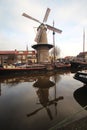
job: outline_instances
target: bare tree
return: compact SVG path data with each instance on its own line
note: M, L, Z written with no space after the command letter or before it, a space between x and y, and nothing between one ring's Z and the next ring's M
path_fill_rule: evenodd
M55 59L59 57L60 55L60 47L59 49L56 45L55 48L52 49L50 53L53 58L55 55Z

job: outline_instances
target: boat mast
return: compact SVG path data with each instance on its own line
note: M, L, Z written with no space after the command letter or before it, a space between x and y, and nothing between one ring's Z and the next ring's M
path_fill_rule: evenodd
M54 54L54 66L55 64L55 33L53 29L53 39L54 51L53 50ZM56 74L54 77L55 84L54 89L55 95L55 99L56 101ZM57 103L55 101L55 114L57 115ZM54 26L54 20L53 22L53 28Z
M85 29L83 27L83 54L85 51Z
M55 62L55 33L53 29L53 39L54 51L53 50L54 54L54 64ZM54 20L53 22L53 28L54 26Z

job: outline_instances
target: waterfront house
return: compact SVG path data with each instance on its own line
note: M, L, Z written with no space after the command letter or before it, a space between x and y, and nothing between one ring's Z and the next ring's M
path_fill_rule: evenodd
M26 51L22 50L20 51L16 50L12 51L8 50L10 51L0 51L0 64L7 64L20 63L36 63L37 61L36 52L33 50L29 50L31 51L25 50Z

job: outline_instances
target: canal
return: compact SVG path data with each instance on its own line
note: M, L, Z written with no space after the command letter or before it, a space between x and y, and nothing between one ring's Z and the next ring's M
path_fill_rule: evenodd
M47 73L43 75L29 75L14 77L15 76L9 77L4 77L0 78L0 130L7 130L5 129L12 130L55 130L67 125L75 121L83 118L87 116L87 111L85 107L87 103L87 95L86 97L87 91L87 87L83 85L84 84L79 81L78 81L73 78L74 74L69 71L65 71L63 72L59 72L55 74L49 73Z

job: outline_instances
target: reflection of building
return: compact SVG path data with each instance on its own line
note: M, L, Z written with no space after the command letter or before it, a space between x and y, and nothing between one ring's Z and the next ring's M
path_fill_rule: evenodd
M18 86L16 85L21 83L28 82L32 82L36 81L37 78L33 76L23 75L19 75L21 76L15 75L16 76L12 75L11 75L4 77L0 77L0 95L0 97L2 93L1 92L2 91L1 86L2 88L1 84L3 84L3 83L10 86L9 87L9 88L12 87Z
M57 102L63 99L63 97L61 96L57 98L55 97L54 99L50 100L49 97L49 88L55 86L55 83L50 80L50 76L39 76L37 80L37 81L32 85L37 88L37 91L36 92L38 96L39 102L37 103L43 105L39 108L28 114L27 113L27 117L33 116L34 115L38 112L44 108L46 109L44 110L46 110L48 115L51 121L53 118L52 112L54 112L50 110L50 106L53 105L55 106L55 111L57 111Z
M33 86L38 88L37 93L39 100L40 103L43 107L44 109L44 106L46 110L50 119L52 120L53 119L52 114L50 110L47 106L49 106L49 101L50 103L49 98L49 88L54 86L56 84L54 82L50 81L50 77L46 76L42 76L38 77L38 79L34 84Z
M33 86L39 88L49 88L55 85L55 83L51 81L50 82L50 77L48 76L39 76L37 81L35 82Z
M16 76L18 75L14 76L15 75L11 76L0 78L0 83L10 84L8 85L12 87L12 85L13 87L15 83L16 84L24 82L32 82L36 81L36 77L26 75L22 76L24 75Z
M23 51L19 51L15 50L13 51L0 51L0 63L3 63L1 64L6 63L12 63L16 62L20 63L18 62L23 63L27 63L25 62L29 63L27 62L33 62L33 63L37 62L36 57L36 52L34 50L28 51L29 50Z
M38 78L38 79L34 84L33 86L38 88L37 93L38 97L40 102L44 107L47 106L49 99L49 88L54 86L56 84L54 82L50 81L49 77L50 79L50 77L45 76L41 76L39 77Z
M0 97L1 95L1 82L0 84Z

